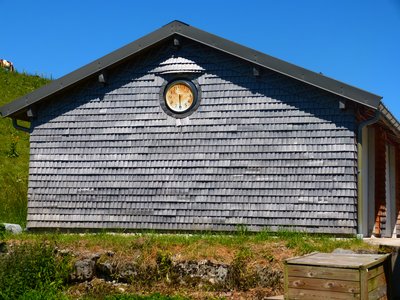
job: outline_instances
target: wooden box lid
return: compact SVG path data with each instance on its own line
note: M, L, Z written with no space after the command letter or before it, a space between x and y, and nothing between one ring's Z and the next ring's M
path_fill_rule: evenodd
M305 256L292 258L285 261L285 264L294 265L320 266L353 269L366 269L383 262L391 255L389 254L380 255L376 254L352 254L330 253L320 253L316 252Z

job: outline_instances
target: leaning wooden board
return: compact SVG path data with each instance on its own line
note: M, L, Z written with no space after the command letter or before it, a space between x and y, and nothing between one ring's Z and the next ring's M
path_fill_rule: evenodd
M388 299L388 285L390 273L390 254L381 255L369 254L350 254L328 253L313 253L308 255L289 259L285 261L285 299L321 299L325 300L338 299Z

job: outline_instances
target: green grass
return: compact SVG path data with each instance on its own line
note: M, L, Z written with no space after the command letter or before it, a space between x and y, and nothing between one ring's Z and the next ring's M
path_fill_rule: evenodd
M25 226L27 209L27 189L28 177L29 155L29 136L27 133L13 129L11 118L0 118L0 218L0 222L15 223ZM49 82L49 80L41 77L18 73L10 73L0 68L0 106L10 102L32 91Z
M44 243L26 243L13 247L12 251L7 255L0 255L0 270L2 270L0 274L0 299L8 300L9 299L44 299L43 295L46 295L45 299L59 299L60 292L67 281L70 270L69 257L56 257L54 254L54 246Z
M202 251L206 252L215 249L217 250L223 248L236 252L243 251L243 246L250 247L264 245L274 245L279 243L287 249L292 250L297 255L301 255L313 252L331 252L337 248L350 249L355 251L364 250L373 250L377 248L354 237L338 238L334 236L282 230L275 232L265 230L261 232L252 234L248 233L244 235L239 233L230 234L220 233L171 234L146 233L130 234L124 234L101 232L102 233L72 234L50 233L36 234L26 233L16 236L6 233L5 240L13 240L16 238L20 241L32 241L42 243L48 241L53 242L61 247L72 248L79 246L83 246L87 249L99 247L106 249L110 249L117 252L126 252L139 250L146 253L154 253L157 251L162 251L173 252L175 248L179 248L182 253L203 255Z

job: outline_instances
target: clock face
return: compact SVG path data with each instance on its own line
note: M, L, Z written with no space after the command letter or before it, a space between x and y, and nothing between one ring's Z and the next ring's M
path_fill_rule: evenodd
M182 113L188 111L193 105L195 101L195 87L187 81L176 81L167 86L165 95L165 99L167 107L174 112L178 113Z

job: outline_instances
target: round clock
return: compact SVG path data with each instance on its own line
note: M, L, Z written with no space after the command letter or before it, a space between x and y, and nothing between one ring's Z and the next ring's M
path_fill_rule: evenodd
M195 104L197 100L197 91L195 86L192 82L185 80L177 80L167 85L165 91L164 96L166 105L172 112L179 113L183 113L189 111Z

